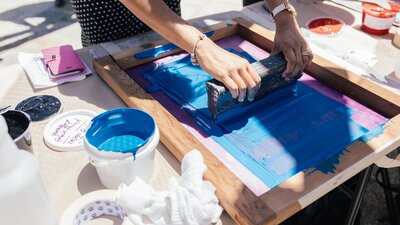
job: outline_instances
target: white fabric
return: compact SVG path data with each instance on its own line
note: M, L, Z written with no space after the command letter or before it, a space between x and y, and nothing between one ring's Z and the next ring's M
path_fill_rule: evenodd
M118 190L117 201L125 210L131 222L136 225L205 225L217 222L223 210L218 204L218 200L215 194L215 187L208 181L203 181L203 175L207 168L203 162L203 158L200 152L196 150L192 150L183 157L181 168L183 174L177 179L172 177L169 182L169 187L167 191L157 192L150 186L142 181L140 178L137 178L128 186L121 184Z

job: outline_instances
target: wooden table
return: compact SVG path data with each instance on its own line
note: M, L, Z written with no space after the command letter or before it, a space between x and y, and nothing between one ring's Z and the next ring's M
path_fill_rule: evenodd
M50 149L43 143L43 130L46 123L35 123L32 127L33 152L38 159L41 173L53 204L59 217L68 206L81 195L104 188L99 182L94 168L89 164L87 155L84 151L72 152L57 152ZM46 94L54 95L63 101L63 112L75 109L88 109L99 113L108 109L126 106L106 84L95 74L80 82L65 84L57 87L39 91L33 91L23 71L16 65L6 73L18 76L17 80L0 101L0 105L15 105L22 100L33 95ZM383 147L378 154L371 152L362 163L355 163L351 169L337 172L336 176L326 182L311 185L318 187L313 192L304 194L296 209L303 208L376 161L383 156L397 147L399 143L395 142ZM165 189L169 178L178 175L180 170L179 163L161 142L157 147L155 176L149 183L159 190ZM132 38L126 41L114 43L107 43L97 46L78 50L79 55L90 66L93 58L120 51L145 42L158 39L157 35L149 33ZM250 19L255 16L244 15L238 12L229 12L191 21L201 27L212 20L219 21L240 16ZM234 224L233 220L224 212L218 224ZM96 221L96 224L115 224L109 217ZM275 212L281 210L282 214L277 215L280 220L288 216L285 210L278 207Z

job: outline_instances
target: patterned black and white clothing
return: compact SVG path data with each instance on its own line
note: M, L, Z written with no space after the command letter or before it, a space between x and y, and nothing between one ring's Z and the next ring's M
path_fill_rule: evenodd
M100 43L121 39L151 30L135 16L118 0L71 0L72 6L76 14L82 29L82 42L83 46L88 46ZM180 0L165 0L165 3L176 13L180 16Z

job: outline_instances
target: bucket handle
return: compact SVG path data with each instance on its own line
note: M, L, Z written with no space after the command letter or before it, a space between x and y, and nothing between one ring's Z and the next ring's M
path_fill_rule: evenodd
M95 160L92 156L89 156L89 160L92 165L96 167L104 167L108 165L109 165L109 161L105 161L103 160L99 161Z

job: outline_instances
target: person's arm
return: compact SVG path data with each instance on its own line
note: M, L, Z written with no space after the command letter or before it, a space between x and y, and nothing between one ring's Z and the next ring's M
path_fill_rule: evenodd
M277 14L274 18L276 27L276 31L274 40L274 44L272 54L279 52L283 52L285 58L288 63L287 68L283 75L285 77L290 77L301 76L302 72L309 63L311 63L313 57L312 52L304 38L302 36L298 25L295 17L291 13L285 10ZM266 0L268 7L271 11L281 4L288 1L286 0Z
M243 101L245 97L252 101L257 91L260 86L261 78L250 66L247 60L227 51L216 45L213 41L206 37L199 42L195 50L197 61L202 68L216 79L224 83L231 93L234 98L238 98L239 101ZM190 25L176 14L161 0L121 0L122 3L137 17L155 31L171 42L175 44L187 52L191 52L199 37L202 33L197 29Z

